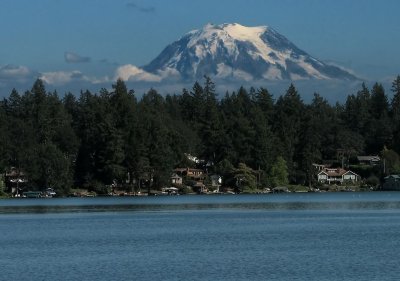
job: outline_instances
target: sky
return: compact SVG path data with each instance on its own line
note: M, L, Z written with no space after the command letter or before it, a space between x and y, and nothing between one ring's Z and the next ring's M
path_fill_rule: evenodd
M198 29L209 23L219 24L236 22L246 26L254 26L265 25L270 26L285 36L297 46L316 58L351 69L358 76L368 82L391 82L400 72L400 18L398 14L400 10L400 1L395 0L202 0L34 0L0 0L0 96L8 96L13 87L21 91L30 89L36 78L44 79L49 89L57 89L60 94L81 89L97 91L103 87L110 87L117 77L118 69L127 65L142 66L150 62L168 45L193 29Z

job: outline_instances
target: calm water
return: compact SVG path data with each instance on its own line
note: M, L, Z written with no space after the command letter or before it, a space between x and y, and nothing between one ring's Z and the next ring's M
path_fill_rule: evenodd
M188 196L166 197L37 199L0 200L0 280L200 280L400 280L400 193L377 193L351 193L295 194L246 196Z

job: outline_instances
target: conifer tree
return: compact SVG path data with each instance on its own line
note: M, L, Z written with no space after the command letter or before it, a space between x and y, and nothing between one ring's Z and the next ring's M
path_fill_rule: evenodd
M371 99L371 114L375 119L379 119L384 115L388 114L389 109L389 105L387 96L386 95L383 87L382 84L375 83L372 90Z
M284 158L287 164L293 180L295 180L295 174L300 160L299 147L299 139L301 127L301 117L304 111L304 105L296 89L292 83L286 93L286 94L278 98L275 108L274 126L274 130L281 143L279 152Z
M371 99L371 113L372 119L369 125L369 129L364 136L367 143L366 152L370 154L376 154L383 149L384 146L390 144L392 139L392 126L390 125L389 112L389 106L388 99L386 95L383 87L381 84L375 83L372 90Z
M393 81L392 86L393 97L391 101L390 107L391 117L394 124L400 127L400 75L398 75L396 79Z
M393 97L391 101L390 108L390 114L393 133L393 148L397 151L395 152L400 153L400 75L398 75L394 81L393 80L392 87Z

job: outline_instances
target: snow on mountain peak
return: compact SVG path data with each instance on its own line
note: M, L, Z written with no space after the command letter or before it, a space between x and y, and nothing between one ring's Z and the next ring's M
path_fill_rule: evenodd
M237 23L226 23L221 25L207 24L203 28L191 31L165 48L151 63L143 67L145 71L155 74L168 71L179 73L182 78L192 80L207 75L222 78L230 78L243 80L268 79L272 80L288 79L292 80L303 79L357 79L353 75L335 66L329 65L309 55L296 46L285 37L268 26L247 27Z
M238 52L235 41L250 42L262 52L265 58L268 58L269 50L262 41L260 37L267 30L267 26L251 27L246 27L237 23L231 24L216 25L209 23L201 29L192 31L191 34L193 35L187 46L190 48L194 46L200 46L202 41L207 42L205 50L212 54L216 52L219 44L223 44L223 45L231 55ZM202 53L198 51L198 55L202 56Z

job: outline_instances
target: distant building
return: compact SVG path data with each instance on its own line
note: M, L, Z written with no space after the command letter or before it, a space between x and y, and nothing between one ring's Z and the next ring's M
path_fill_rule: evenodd
M353 183L359 181L361 177L355 173L351 171L340 168L325 168L322 170L317 174L318 182L322 183L333 184L341 184L348 181L353 182Z
M203 193L208 191L208 190L204 184L203 182L197 182L192 185L192 187L193 191L199 193Z
M379 156L357 156L357 159L360 164L368 165L373 166L380 164L381 160Z
M385 176L384 181L383 188L384 190L388 190L399 191L400 189L400 175L390 175L386 177Z
M4 176L5 186L6 192L10 193L14 196L18 196L21 195L28 181L25 173L19 169L13 167L9 169L11 170L6 171L5 175Z
M181 185L183 184L183 180L181 176L180 176L175 173L174 172L170 178L171 180L171 184L177 185Z
M214 187L219 187L222 183L222 177L218 175L215 174L210 176L211 186Z
M198 181L202 181L204 180L206 176L203 170L199 169L189 168L176 168L174 171L175 174L182 177L184 176L191 180Z

